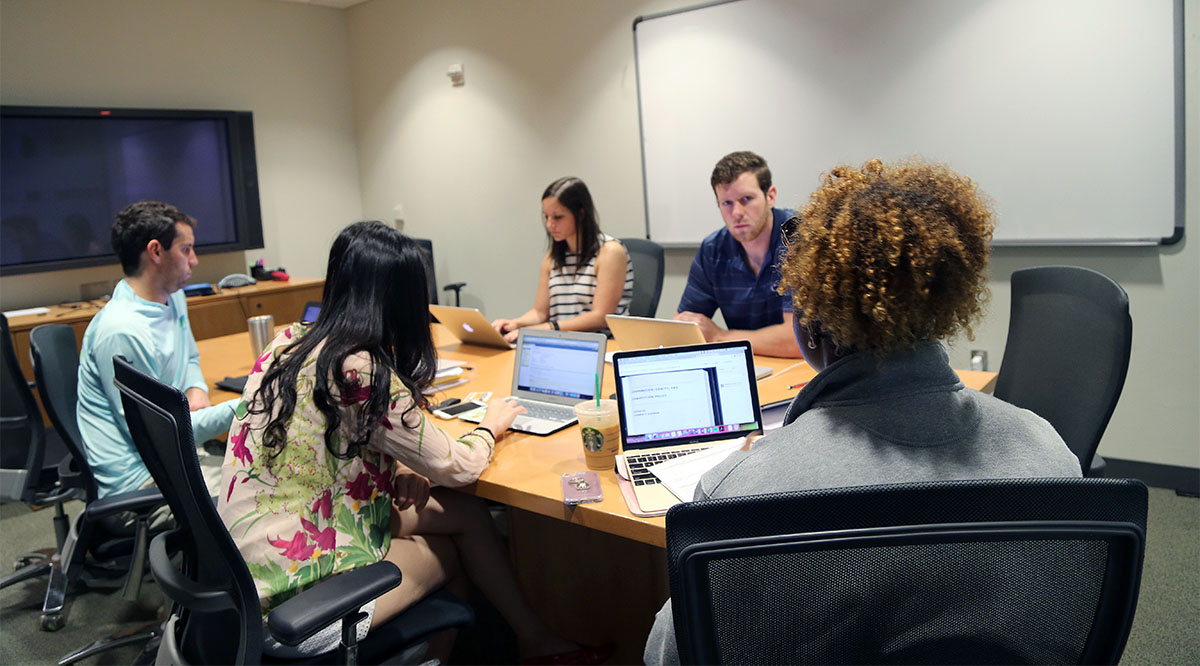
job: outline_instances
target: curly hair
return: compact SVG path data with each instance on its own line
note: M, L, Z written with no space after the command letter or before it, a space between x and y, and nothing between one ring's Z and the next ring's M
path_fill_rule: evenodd
M911 347L918 342L946 338L962 329L973 339L972 324L981 314L988 297L986 268L993 229L992 205L972 181L943 166L916 161L887 165L875 158L859 169L840 165L822 176L822 186L811 195L781 266L780 294L790 289L799 326L818 323L821 331L839 346L882 356Z

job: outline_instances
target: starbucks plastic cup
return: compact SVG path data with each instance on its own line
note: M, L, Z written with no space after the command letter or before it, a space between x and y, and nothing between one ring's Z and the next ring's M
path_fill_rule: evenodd
M604 398L598 405L596 400L578 403L573 407L579 422L587 467L594 470L613 470L614 460L619 448L620 434L617 401Z

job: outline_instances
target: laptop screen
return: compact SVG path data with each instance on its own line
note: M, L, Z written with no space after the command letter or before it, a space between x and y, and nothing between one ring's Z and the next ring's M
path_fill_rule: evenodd
M533 331L527 331L522 337L522 342L517 351L518 357L513 392L520 391L535 399L541 396L553 399L589 400L595 398L595 386L598 366L602 361L606 340L603 335L589 335L581 339L537 334Z
M617 384L623 442L627 448L646 448L727 439L761 429L757 390L754 379L752 351L747 341L734 342L640 351L616 355L613 366Z
M303 323L312 323L316 321L321 309L321 302L308 302L305 307L300 321Z

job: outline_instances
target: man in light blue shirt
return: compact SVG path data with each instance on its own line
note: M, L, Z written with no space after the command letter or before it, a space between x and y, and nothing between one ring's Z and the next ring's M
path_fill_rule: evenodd
M191 409L195 441L203 442L228 430L233 417L237 398L212 407L199 365L199 354L188 320L186 300L182 290L198 261L193 249L195 220L171 205L145 201L130 205L117 214L112 231L112 243L126 277L116 285L112 298L89 323L82 342L78 380L77 417L87 458L98 485L100 497L130 491L150 485L150 474L133 444L125 419L119 391L114 385L113 355L122 355L138 369L185 392Z

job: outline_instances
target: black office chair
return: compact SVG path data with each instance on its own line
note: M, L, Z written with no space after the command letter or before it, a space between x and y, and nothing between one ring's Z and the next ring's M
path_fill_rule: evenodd
M3 441L0 451L0 499L22 502L32 507L54 505L54 515L52 519L55 536L55 547L22 555L14 564L14 572L0 579L0 589L51 572L67 538L68 522L63 502L81 497L79 489L66 484L59 474L60 467L66 468L69 456L66 448L55 432L46 430L30 386L21 372L6 316L0 313L0 431Z
M994 393L995 397L1033 412L1050 422L1080 461L1084 476L1104 476L1106 464L1096 451L1122 391L1128 368L1132 338L1132 325L1127 294L1121 286L1099 272L1072 266L1046 266L1015 271L1012 276L1012 299L1008 337Z
M675 628L682 664L961 663L1118 663L1136 610L1144 548L1148 490L1140 481L1119 479L1012 479L922 483L842 488L714 500L677 505L666 515L667 550Z
M87 463L76 415L79 358L73 329L69 325L39 325L30 334L31 354L35 374L47 414L70 455L69 470L62 473L79 492L86 505L75 518L65 541L60 561L51 573L41 617L42 630L55 631L67 622L67 594L79 583L92 588L122 587L122 597L130 601L138 599L145 570L149 535L148 516L165 502L156 489L127 492L99 499L98 486ZM59 663L65 665L110 649L152 640L159 634L156 628L121 633L101 638L63 657ZM127 510L139 516L132 534L113 532L109 523Z
M633 297L629 310L630 315L642 317L655 317L662 290L665 266L664 250L661 245L643 238L621 238L621 242L625 245L634 268L634 278Z
M428 239L412 238L423 250L425 254L425 265L430 304L438 304L436 275L433 256L432 241ZM467 284L464 282L455 282L447 284L443 287L443 291L453 291L455 298L454 306L460 306L460 291Z
M136 446L170 505L180 528L155 537L151 546L151 567L164 592L177 605L160 645L159 658L175 664L241 664L265 661L261 653L263 624L258 595L247 566L209 496L196 456L187 401L183 393L140 372L120 356L114 358L116 387L120 390L127 421ZM390 562L381 562L321 581L269 612L267 624L271 634L284 645L297 645L333 621L343 619L343 643L338 654L343 663L379 663L399 655L404 661L416 658L425 651L420 642L437 632L473 623L473 611L448 591L438 591L374 630L361 644L356 643L355 624L366 616L357 609L400 583L402 573ZM168 551L182 552L182 572L169 558ZM327 664L332 653L308 661Z

